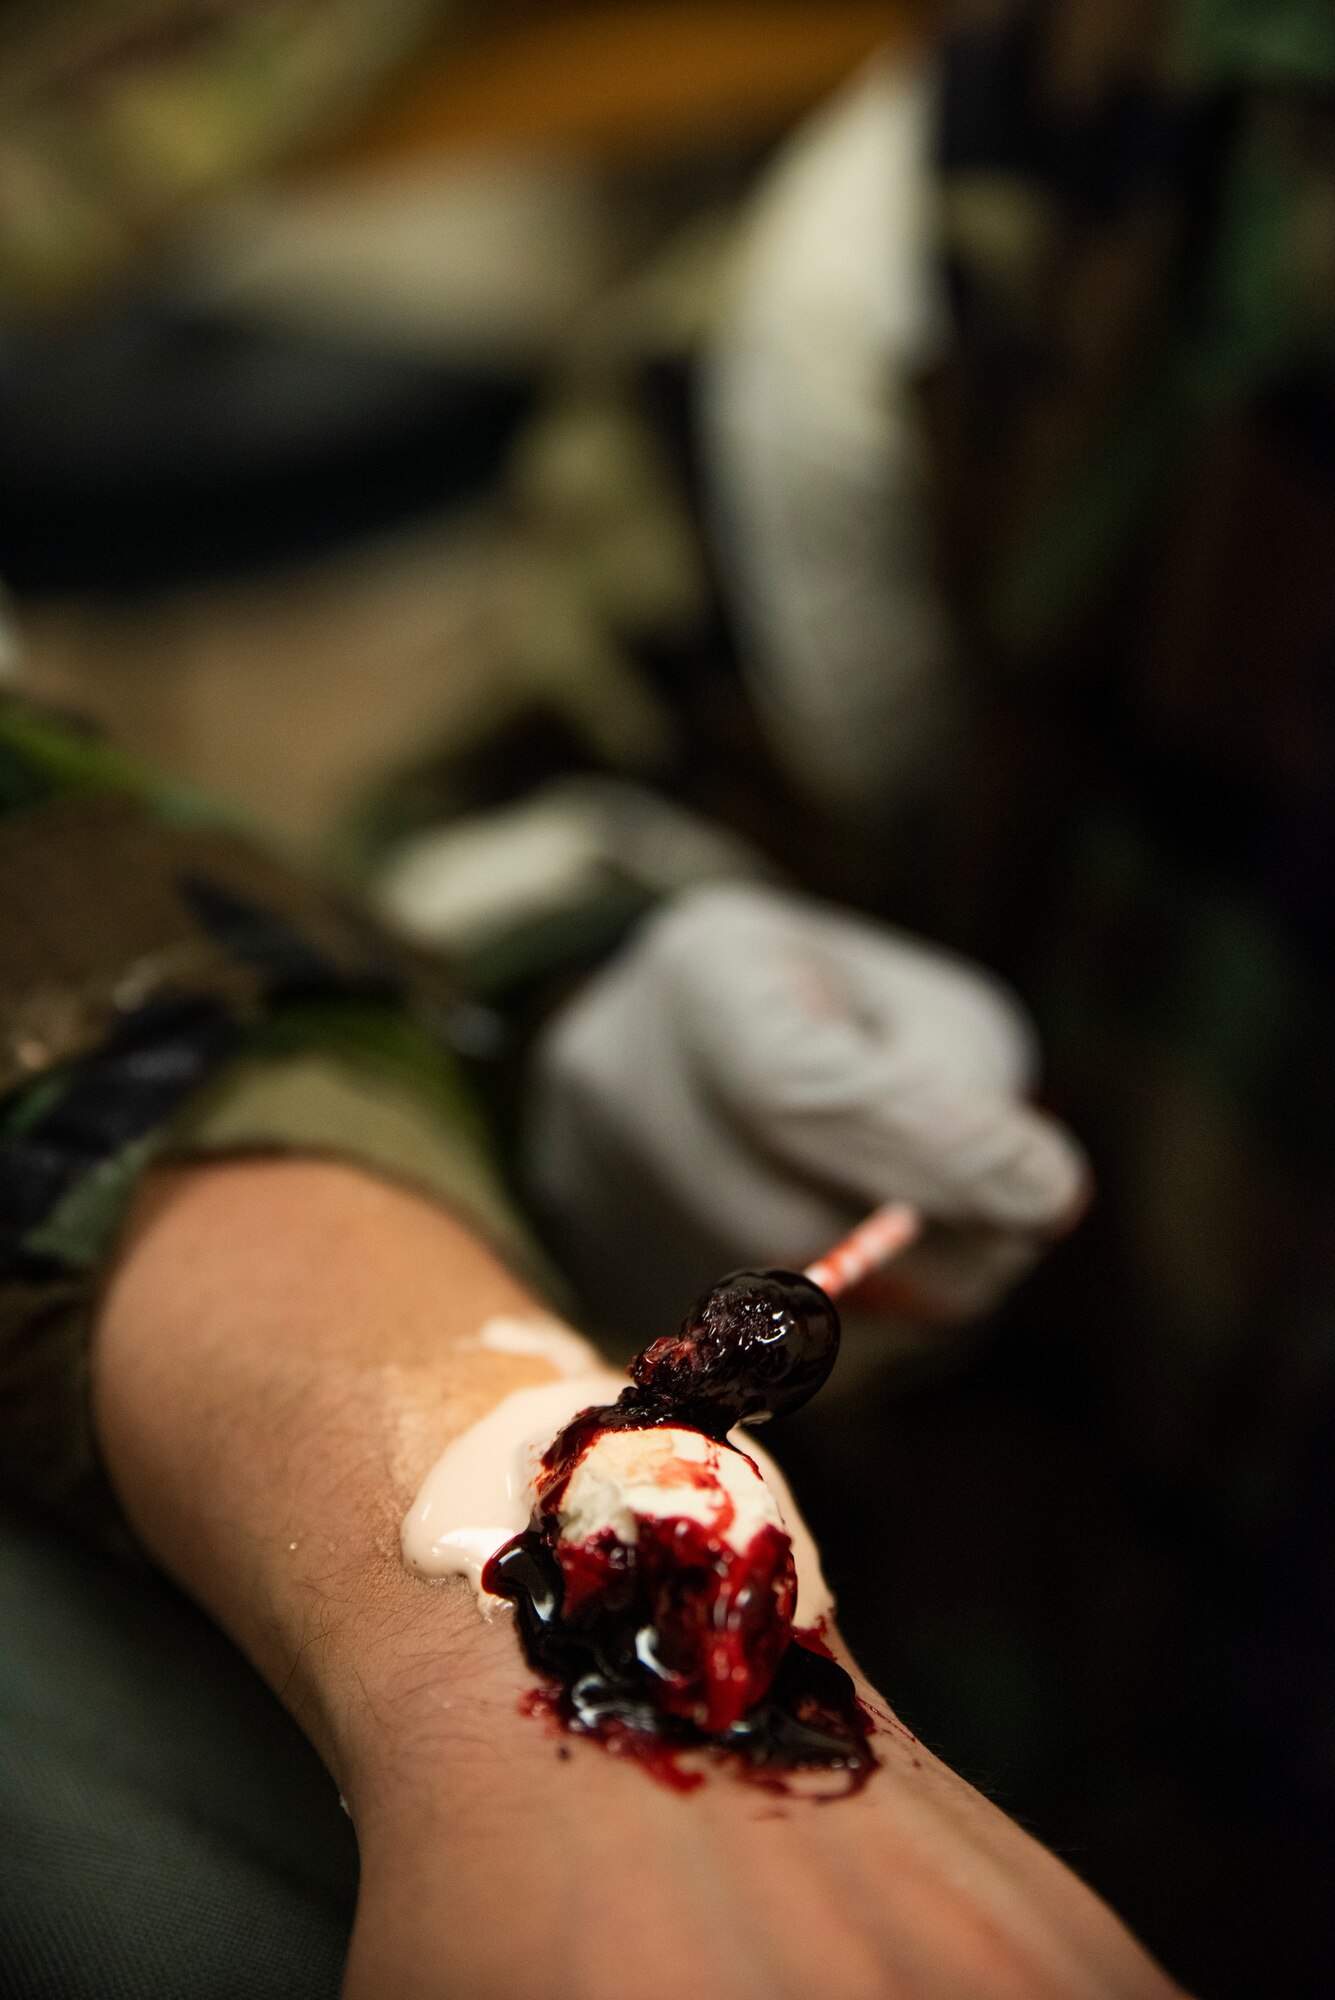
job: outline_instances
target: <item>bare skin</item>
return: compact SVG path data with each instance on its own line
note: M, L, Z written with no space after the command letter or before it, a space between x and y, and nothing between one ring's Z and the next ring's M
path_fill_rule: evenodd
M1076 1876L908 1736L879 1699L883 1767L860 1796L831 1804L775 1799L722 1774L682 1797L591 1745L556 1737L517 1711L529 1674L505 1613L484 1624L464 1587L420 1582L400 1564L397 1527L423 1471L445 1442L511 1388L549 1376L544 1361L478 1349L475 1332L489 1315L535 1311L530 1295L463 1226L425 1202L350 1169L317 1162L257 1161L160 1173L145 1192L103 1307L95 1344L95 1403L106 1457L127 1513L149 1551L222 1623L308 1731L350 1804L362 1854L362 1884L345 1988L351 2000L513 2000L789 2000L1168 2000L1180 1992Z

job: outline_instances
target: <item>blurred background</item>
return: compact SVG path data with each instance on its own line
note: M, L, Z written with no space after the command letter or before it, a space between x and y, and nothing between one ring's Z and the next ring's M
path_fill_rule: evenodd
M684 375L726 267L740 193L780 134L903 24L888 7L395 3L381 8L285 6L7 9L16 18L3 167L5 323L0 567L21 607L28 685L80 707L162 768L223 795L301 846L326 848L388 777L492 723L503 708L550 707L608 763L661 772L674 725L634 647L698 647L709 587L684 500Z
M828 1551L850 1641L915 1731L1099 1887L1183 1983L1205 1995L1329 1994L1335 1782L1335 1336L1329 906L1335 754L1331 342L1335 263L1335 42L1325 8L1300 3L928 8L836 0L106 0L101 6L15 0L0 8L0 564L14 631L0 673L373 895L396 922L465 966L474 1000L469 1053L502 1133L515 1134L526 1041L546 1009L662 894L722 875L788 881L947 943L1005 974L1037 1016L1051 1101L1091 1149L1096 1209L989 1326L929 1355L874 1351L782 1440L786 1466ZM789 513L767 491L760 440L777 441ZM785 598L804 560L818 581Z

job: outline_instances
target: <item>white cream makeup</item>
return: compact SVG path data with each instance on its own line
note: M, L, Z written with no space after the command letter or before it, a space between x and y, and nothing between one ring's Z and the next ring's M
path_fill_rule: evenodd
M636 1543L640 1519L688 1518L716 1534L739 1555L745 1553L757 1533L765 1527L785 1528L776 1502L752 1459L691 1429L663 1426L607 1432L596 1439L578 1460L559 1503L558 1516L562 1539L582 1544L609 1530L625 1546Z
M526 1527L533 1502L533 1484L540 1458L557 1433L584 1408L613 1402L629 1380L604 1369L561 1378L514 1391L449 1445L425 1477L400 1531L406 1566L425 1577L466 1576L476 1593L480 1607L489 1615L502 1601L481 1589L482 1570L495 1551ZM745 1431L732 1438L755 1464L792 1544L798 1579L797 1623L810 1627L823 1621L834 1607L815 1547L779 1469ZM587 1370L587 1351L577 1337L551 1322L491 1321L479 1335L479 1343L510 1352L541 1352L555 1367L557 1346L568 1360L577 1352ZM640 1510L671 1516L672 1494L666 1490L654 1500L640 1495ZM553 1348L504 1346L509 1339L537 1337L536 1328L553 1339ZM496 1327L525 1328L523 1336L495 1332Z
M489 1611L500 1601L481 1590L481 1572L493 1553L527 1525L533 1501L533 1481L541 1456L558 1431L586 1407L613 1401L627 1383L624 1377L604 1372L562 1377L514 1391L450 1443L427 1474L401 1527L401 1544L406 1565L425 1576L464 1575Z
M497 1316L486 1321L477 1335L475 1345L494 1352L537 1357L547 1360L558 1374L565 1377L580 1377L597 1368L597 1358L587 1342L558 1320L538 1316L524 1317Z

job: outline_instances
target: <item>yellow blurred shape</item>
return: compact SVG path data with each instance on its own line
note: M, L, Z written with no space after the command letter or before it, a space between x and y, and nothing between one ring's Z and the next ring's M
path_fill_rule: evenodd
M337 151L338 159L361 162L465 148L562 149L616 160L672 152L734 136L750 137L778 129L836 85L877 48L908 37L917 11L901 0L653 0L624 4L566 8L430 53Z

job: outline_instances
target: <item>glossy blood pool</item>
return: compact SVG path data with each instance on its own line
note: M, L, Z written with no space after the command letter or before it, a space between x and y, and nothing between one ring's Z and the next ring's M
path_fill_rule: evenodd
M638 1385L689 1417L711 1435L722 1436L739 1421L756 1422L795 1411L824 1385L838 1355L839 1317L831 1300L802 1274L779 1271L741 1271L730 1276L701 1298L677 1335L660 1338L632 1361L629 1372Z
M495 1553L482 1575L485 1589L514 1601L529 1662L558 1683L547 1710L563 1723L683 1784L675 1754L698 1746L731 1756L750 1774L773 1784L798 1768L842 1773L842 1790L857 1788L874 1767L867 1724L848 1676L812 1636L793 1631L796 1581L790 1539L754 1463L725 1437L736 1422L792 1412L823 1384L838 1352L839 1319L829 1299L804 1277L786 1272L741 1272L724 1281L697 1304L678 1335L657 1341L630 1364L633 1383L614 1403L586 1410L560 1432L542 1459L530 1527Z

